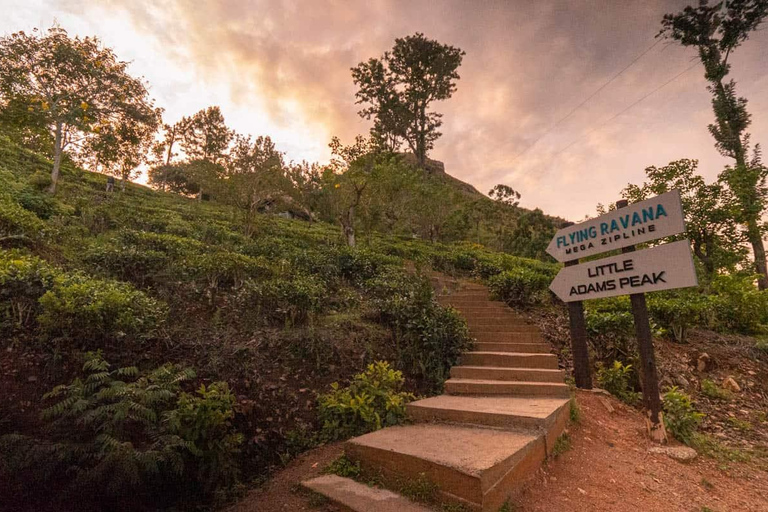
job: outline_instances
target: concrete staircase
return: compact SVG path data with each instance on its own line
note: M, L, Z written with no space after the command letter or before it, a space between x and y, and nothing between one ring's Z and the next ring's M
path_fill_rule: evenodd
M397 489L423 478L437 486L440 500L445 503L459 504L472 511L497 512L524 477L536 470L552 449L568 422L570 394L555 356L536 328L517 315L503 303L491 301L487 288L477 284L453 282L453 287L444 287L437 299L443 304L456 308L467 320L471 334L477 341L472 351L463 354L460 364L451 369L451 378L446 381L443 395L417 401L407 405L408 415L415 424L388 428L352 439L344 446L347 457L360 463L364 473L379 478L388 488ZM382 501L360 499L361 487L346 479L338 479L335 485L310 481L303 484L351 510L362 512L384 510ZM350 506L350 492L354 497L355 507Z

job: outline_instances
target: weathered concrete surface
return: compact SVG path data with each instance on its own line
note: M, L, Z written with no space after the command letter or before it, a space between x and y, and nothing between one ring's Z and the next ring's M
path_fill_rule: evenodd
M454 366L451 370L451 377L463 379L488 379L504 381L552 382L564 383L565 371L557 369L521 368L512 368L485 366Z
M473 351L464 353L461 357L461 364L471 366L487 366L517 368L532 368L557 369L558 365L557 356L550 354L536 354L514 353L490 352Z
M345 447L346 454L351 459L360 462L365 472L372 474L379 470L387 481L396 483L405 479L418 479L421 474L439 487L442 493L482 506L484 494L521 461L529 456L545 458L545 449L541 437L535 434L444 424L420 424L408 426L391 427L350 440Z
M504 342L482 342L478 341L474 347L476 351L499 352L524 353L541 353L548 354L551 350L551 346L544 343L526 343Z
M416 504L400 495L385 489L374 488L347 478L340 477L335 475L325 475L302 483L302 486L320 494L347 510L355 512L431 512L429 509Z
M568 386L563 383L543 382L523 382L450 378L445 382L444 389L446 394L455 395L499 395L532 396L538 397L543 396L567 398L571 394Z
M407 405L407 410L410 417L417 421L439 421L487 426L502 428L526 428L536 430L546 430L555 423L560 409L566 407L569 399L536 397L482 396L484 397L452 395L442 395L413 402Z

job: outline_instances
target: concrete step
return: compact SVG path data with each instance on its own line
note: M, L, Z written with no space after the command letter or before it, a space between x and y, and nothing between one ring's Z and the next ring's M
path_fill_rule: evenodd
M491 300L479 297L475 298L448 296L440 296L437 301L443 304L454 305L457 307L486 307L499 306L508 307L504 302Z
M530 382L487 380L464 379L450 378L444 384L445 393L453 395L505 395L538 397L545 396L550 397L567 398L571 394L568 387L565 383L542 382Z
M397 488L406 482L413 482L423 478L436 485L442 501L464 505L474 511L496 512L526 475L535 470L546 457L545 437L537 433L521 433L503 430L433 423L390 427L348 441L344 451L351 460L360 462L364 475L381 476L384 484L391 488Z
M482 397L455 395L442 395L412 402L407 405L407 413L412 420L419 422L436 421L476 425L507 429L525 429L548 432L559 425L562 430L569 416L568 398L494 396Z
M501 343L545 343L540 332L509 332L505 333L501 332L494 332L478 331L471 328L470 333L478 342Z
M473 351L463 353L461 357L461 365L472 366L485 366L515 368L529 368L552 369L558 369L558 361L556 356L552 354L536 354L514 353L492 352Z
M482 366L453 366L450 374L452 378L507 381L546 382L553 382L560 383L564 382L565 373L563 370L545 369L517 368L513 368Z
M482 327L506 326L513 327L524 327L537 328L525 320L513 315L499 315L485 316L469 315L465 315L468 325Z
M463 306L454 308L466 315L501 314L511 314L519 318L519 315L505 305L501 305L481 306L473 305L471 306Z
M400 495L391 491L374 487L345 478L334 475L324 475L304 482L300 484L305 488L320 494L324 496L332 502L346 510L354 512L431 512L431 510L415 503Z
M524 353L542 353L547 354L551 352L551 345L544 343L515 343L503 342L499 343L493 342L476 342L473 350L487 352L501 352Z
M471 333L500 333L504 334L525 333L539 333L540 331L538 327L530 325L485 325L471 324L467 323Z

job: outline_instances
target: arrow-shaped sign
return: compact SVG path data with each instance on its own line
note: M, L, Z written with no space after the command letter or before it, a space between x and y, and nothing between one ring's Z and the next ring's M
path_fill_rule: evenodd
M562 301L568 302L639 293L651 292L697 285L697 278L688 240L683 240L648 249L619 255L568 267L563 267L549 287Z
M625 208L616 210L587 221L560 229L549 244L546 251L560 262L570 261L681 233L685 230L685 226L679 191L673 190L650 199L632 204Z

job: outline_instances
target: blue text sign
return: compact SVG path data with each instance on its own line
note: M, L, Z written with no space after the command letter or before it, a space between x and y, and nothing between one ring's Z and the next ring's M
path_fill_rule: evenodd
M685 225L679 191L673 190L650 199L631 204L625 208L615 210L594 219L560 229L549 244L546 251L557 260L561 262L574 260L681 233L685 230Z

